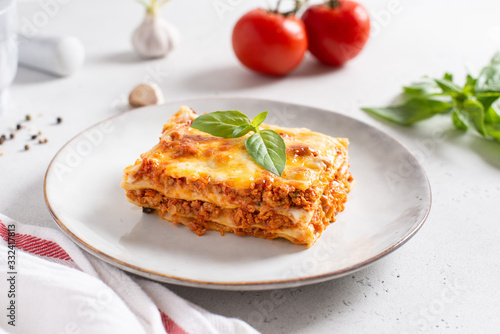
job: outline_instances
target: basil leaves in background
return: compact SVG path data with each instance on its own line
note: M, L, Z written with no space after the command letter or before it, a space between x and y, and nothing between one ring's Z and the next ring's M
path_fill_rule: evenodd
M494 104L500 96L500 53L497 53L488 65L482 69L476 79L469 74L463 87L454 83L452 74L447 73L440 79L424 79L420 82L403 87L399 105L379 108L361 108L371 114L404 125L408 125L441 114L451 114L453 124L458 129L462 131L470 130L488 139L500 141L500 116Z
M192 123L191 127L218 137L229 138L235 138L242 137L251 131L255 132L245 140L245 147L252 158L261 166L275 174L281 176L285 168L286 162L286 146L282 137L275 130L259 130L259 127L267 117L268 111L263 112L257 115L252 121L244 114L235 110L230 111L218 111L202 115L196 118Z

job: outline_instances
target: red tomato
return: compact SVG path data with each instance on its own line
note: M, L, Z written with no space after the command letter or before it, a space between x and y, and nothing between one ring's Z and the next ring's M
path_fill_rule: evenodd
M370 20L367 10L361 5L353 1L345 0L340 0L336 1L328 1L323 4L318 5L314 5L308 8L302 17L307 31L309 42L309 50L317 59L326 64L336 66L341 65L358 55L368 40L370 29Z
M307 49L307 36L303 22L293 15L286 16L261 9L256 9L249 12L239 19L233 30L232 39L233 50L242 64L251 69L258 72L270 75L284 75L290 72L299 65Z

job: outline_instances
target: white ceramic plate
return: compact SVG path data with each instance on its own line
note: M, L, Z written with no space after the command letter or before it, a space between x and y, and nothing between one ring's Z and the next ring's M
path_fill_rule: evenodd
M414 235L427 217L431 202L431 192L424 170L408 150L386 134L364 123L343 115L310 107L266 100L213 98L183 101L133 110L95 125L72 139L56 155L48 169L45 180L45 194L46 202L56 222L69 237L85 250L103 260L124 270L159 281L182 285L220 289L251 290L291 287L323 281L348 274L364 267L396 249ZM352 173L356 183L348 198L345 211L337 216L337 222L329 226L314 246L309 249L283 240L266 240L209 231L200 238L183 226L176 226L153 215L143 214L141 209L129 203L125 197L125 191L119 187L123 169L134 162L140 154L157 143L163 125L184 103L200 113L222 110L239 110L252 117L261 111L270 110L267 123L290 127L304 127L333 136L348 137L350 141L349 153Z

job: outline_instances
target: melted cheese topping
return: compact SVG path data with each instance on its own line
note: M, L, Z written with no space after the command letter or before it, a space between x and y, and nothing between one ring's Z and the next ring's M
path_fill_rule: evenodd
M281 177L268 171L256 163L245 148L245 141L251 134L238 138L227 139L213 136L190 127L191 122L198 116L188 107L183 106L165 125L159 144L149 151L140 156L147 159L156 165L166 174L176 178L184 177L192 180L203 179L209 181L225 181L235 188L246 189L251 188L254 182L265 179L273 182L289 184L300 190L305 190L313 185L324 186L328 180L322 178L327 167L333 165L335 169L339 169L346 159L348 140L344 138L334 138L302 128L282 128L277 126L262 124L261 128L274 130L282 136L287 147L287 160L286 167ZM126 174L131 175L142 166L139 160L135 166L130 166ZM133 178L126 181L133 182Z

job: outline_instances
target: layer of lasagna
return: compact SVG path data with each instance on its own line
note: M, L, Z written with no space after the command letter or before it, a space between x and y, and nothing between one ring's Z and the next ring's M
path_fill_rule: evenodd
M347 138L334 138L302 128L283 128L262 123L261 128L276 130L285 141L287 156L286 167L281 177L274 174L258 165L247 152L244 143L249 134L239 138L226 139L213 136L190 127L191 123L198 116L189 108L183 105L178 112L165 124L158 144L142 155L134 164L125 169L121 186L125 189L128 200L133 203L156 213L162 218L177 224L183 224L198 235L204 234L206 230L216 230L222 232L232 232L238 235L259 237L268 239L285 238L296 244L312 245L330 223L335 220L335 215L343 210L352 181L348 168Z

